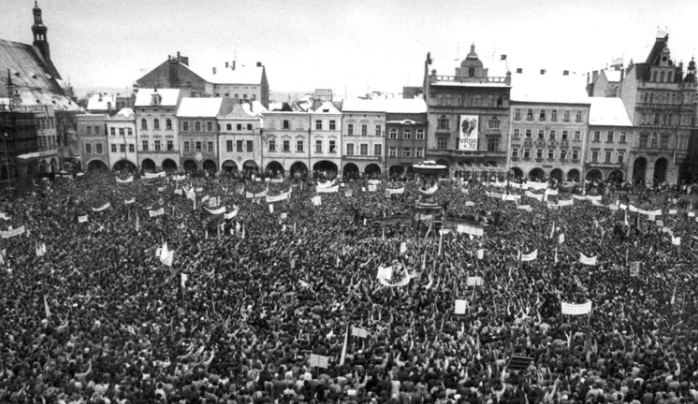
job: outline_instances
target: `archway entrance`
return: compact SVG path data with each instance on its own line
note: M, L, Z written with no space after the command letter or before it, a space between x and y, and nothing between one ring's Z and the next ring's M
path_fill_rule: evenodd
M44 162L43 159L39 164L39 173L47 173L48 171L48 165L45 160Z
M376 164L368 164L365 169L364 172L368 175L380 175L381 173L381 171L380 167Z
M256 163L255 162L251 160L248 160L243 163L243 170L247 171L254 172L258 171L258 167Z
M203 169L210 172L214 172L214 173L218 171L216 162L212 160L205 160L203 163Z
M284 168L279 162L273 161L267 165L266 170L271 174L275 176L280 173L283 174L284 172Z
M359 171L357 166L353 163L349 163L344 166L343 173L343 175L346 177L356 178L358 175Z
M113 167L114 170L119 171L125 170L129 172L137 171L137 168L135 164L130 161L126 160L120 160L115 163Z
M108 170L108 165L101 160L97 159L94 160L90 161L87 166L88 171L97 170Z
M156 169L156 165L153 160L149 159L144 159L141 164L142 169L145 170L153 171Z
M302 162L296 162L291 166L290 171L291 175L296 175L296 174L300 175L304 175L308 173L308 169L306 165Z
M529 179L537 181L541 181L545 179L545 172L540 168L533 168L529 173Z
M635 161L633 165L633 183L644 183L646 174L647 162L646 158L642 157L638 157Z
M185 160L183 164L183 167L185 171L194 172L198 170L198 166L195 160Z
M564 174L562 170L558 168L554 169L553 169L550 174L550 177L553 178L558 181L558 183L563 181L564 177Z
M666 181L666 178L668 166L668 162L666 158L660 158L655 162L654 175L654 181L657 183L662 183Z
M567 181L575 182L579 182L580 180L580 173L577 169L573 169L569 171L567 175Z
M608 180L610 183L619 184L623 182L624 180L624 175L623 171L619 170L614 170L609 173Z
M591 169L593 170L588 171L585 178L588 181L594 181L599 182L602 180L603 176L600 170L596 169Z
M176 171L177 169L177 164L174 160L170 159L166 159L162 162L162 166L163 170L168 171Z
M58 163L56 159L54 158L52 158L50 162L50 172L57 173L58 171Z
M233 161L231 160L227 160L222 163L222 170L229 173L234 172L238 170L237 164Z
M402 175L405 173L405 169L404 166L400 165L394 165L389 168L389 175L392 176Z
M329 173L335 173L339 170L336 164L332 162L328 161L320 161L313 165L313 170L316 171L324 172Z
M523 177L523 172L520 168L516 167L514 167L510 170L513 174L514 178L516 178L518 179Z

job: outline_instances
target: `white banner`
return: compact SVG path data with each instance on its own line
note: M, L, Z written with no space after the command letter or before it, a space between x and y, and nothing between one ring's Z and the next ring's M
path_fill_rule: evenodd
M579 262L584 265L590 265L592 266L597 265L597 256L589 257L586 256L582 253L580 253L580 257Z
M526 191L525 194L525 196L531 198L536 199L542 202L544 197L544 195L542 194L536 194L532 192L528 191Z
M124 202L125 206L126 205L135 203L135 198L130 198L132 199L126 200Z
M569 200L559 200L557 204L558 207L573 206L574 202L573 198Z
M78 216L78 223L83 223L88 222L88 215L84 215L82 216Z
M133 182L133 178L134 177L130 176L126 179L121 179L118 177L116 177L116 182L122 184L129 183Z
M590 313L592 308L592 301L587 302L582 304L575 304L571 303L561 302L561 310L563 315L584 315Z
M546 189L545 192L546 195L551 196L558 196L559 194L558 190L556 189L554 190L550 189Z
M476 276L472 277L468 277L467 280L467 286L482 286L483 284L483 279L479 276Z
M339 186L337 185L333 186L328 188L316 187L316 191L318 194L323 193L337 193L339 189Z
M222 206L216 209L210 209L206 207L203 208L210 214L213 215L225 214L226 213L226 209L225 206Z
M532 210L531 206L527 205L520 205L516 208L519 209L524 210L528 212L532 212Z
M482 237L484 234L484 229L481 227L479 227L467 224L457 224L457 225L456 231L459 233L463 233L470 234L470 235Z
M475 115L460 115L458 150L471 151L476 151L478 148L479 124L479 116Z
M165 177L167 173L163 172L158 172L160 173L146 173L145 172L144 177L149 179L152 178L156 178Z
M154 210L149 210L149 217L155 217L160 216L165 214L163 206L158 209Z
M523 254L521 258L521 261L532 261L537 259L538 255L538 250L536 249L531 253L527 254Z
M266 202L269 203L280 202L278 201L288 200L290 196L290 192L285 192L287 193L280 193L282 194L272 196L268 195L266 197Z
M15 229L0 232L2 238L9 238L17 236L22 234L25 233L25 226L22 226Z
M455 300L455 306L454 310L455 314L465 314L466 312L467 307L468 303L467 300L457 299L459 300Z
M383 279L390 280L392 277L392 270L393 272L392 266L390 267L385 267L379 266L377 274L377 279Z
M314 196L311 200L312 204L315 206L321 206L321 197L319 196Z
M400 281L394 284L392 284L388 283L386 279L382 278L378 278L380 284L384 286L389 287L401 287L405 286L409 284L411 277L407 276Z
M403 194L405 190L404 186L403 188L395 189L386 188L386 194L390 195L399 194Z
M678 246L682 245L681 244L681 237L673 237L672 235L672 244Z
M238 209L235 209L233 212L227 213L223 217L227 220L232 219L237 216L238 212Z
M330 188L336 185L336 181L328 181L324 183L317 182L317 188Z
M505 201L516 201L521 199L521 196L519 195L510 194L508 195L504 194L503 196L502 194L502 200Z
M91 209L95 212L100 212L105 210L111 207L110 202L108 202L103 205L97 208L93 208Z
M438 189L438 183L434 183L434 184L431 188L424 190L423 191L420 187L419 191L423 194L427 195L431 195L435 193Z
M368 334L368 333L365 329L358 327L352 326L351 329L351 335L356 337L363 338L367 338Z

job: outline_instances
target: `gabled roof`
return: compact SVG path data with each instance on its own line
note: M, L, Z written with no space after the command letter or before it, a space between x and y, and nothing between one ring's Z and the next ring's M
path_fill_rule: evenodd
M348 99L343 101L342 108L343 112L377 112L384 113L386 112L385 107L384 100L375 100L353 99Z
M267 108L265 108L261 102L257 101L254 101L242 104L243 109L249 114L253 116L258 117L262 114L268 111Z
M22 105L35 105L39 104L54 105L56 110L75 111L80 110L79 106L71 100L64 87L57 71L50 61L45 60L37 48L31 45L0 39L0 94L7 97L6 91L8 78L8 69L10 73L10 77L17 93L14 100Z
M332 102L328 101L315 101L311 107L310 106L310 111L314 113L323 114L321 113L330 114L341 114L341 112L336 108Z
M219 120L220 119L247 120L254 119L259 119L261 113L266 112L266 109L259 102L255 101L256 105L251 105L247 103L242 104L236 103L232 106L232 110L228 111L224 111L218 115Z
M116 114L111 118L114 119L126 119L133 118L135 114L134 115L134 111L130 108L123 108Z
M589 125L604 126L615 126L632 127L633 125L621 98L613 97L588 97L591 104L589 118Z
M212 71L205 75L198 74L209 82L215 84L261 84L264 68L263 66L244 66L237 66L234 71L231 66L218 69L214 75Z
M515 102L556 103L579 104L589 104L589 98L586 91L586 76L582 75L576 75L528 74L517 73L512 75L512 87L510 99Z
M152 106L152 96L156 91L162 97L160 103L157 105L164 106L176 106L179 98L180 89L167 89L165 88L161 89L143 88L138 90L136 97L135 104L136 107Z
M659 55L662 51L668 44L668 34L663 37L657 37L655 43L652 48L645 62L645 63L653 65L659 64Z
M106 111L110 109L114 109L116 105L116 98L112 95L93 94L89 99L88 102L87 110L94 111L100 110Z
M214 118L222 114L230 113L232 111L234 103L232 99L216 98L187 98L182 99L177 112L176 117L186 117Z

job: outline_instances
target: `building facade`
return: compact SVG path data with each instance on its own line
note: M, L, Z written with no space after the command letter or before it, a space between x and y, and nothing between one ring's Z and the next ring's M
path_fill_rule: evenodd
M624 183L628 178L628 158L630 154L630 146L635 138L635 131L625 108L620 98L590 97L591 104L584 167L584 179L591 181L606 181L616 184Z
M106 123L107 136L109 155L109 168L116 170L121 170L136 171L138 167L137 140L136 133L136 120L134 111L130 108L126 108L121 110L113 116L107 116Z
M506 64L506 57L502 55L502 60L496 66L498 76L490 75L489 71L479 59L473 45L470 52L452 76L438 75L436 69L429 70L432 59L428 56L425 65L425 98L428 110L427 158L450 167L456 166L467 171L471 166L498 168L503 169L507 162L507 154L511 82L511 75Z
M241 171L252 172L257 172L261 164L262 145L261 138L261 115L267 111L258 101L253 103L235 104L229 113L221 114L217 117L220 128L218 149L221 163L221 170L227 172Z
M356 177L360 174L373 175L380 175L386 171L385 162L385 140L386 114L384 102L378 100L345 100L342 105L342 129L341 133L342 153L342 172L344 176Z
M180 165L179 127L177 120L177 109L182 98L187 92L179 89L140 88L137 92L135 103L135 121L138 167L145 170L152 171L161 169L166 170L177 170Z
M413 165L421 162L425 159L427 143L426 136L428 127L426 103L421 99L404 99L386 100L386 168L389 175L398 175L410 172Z
M309 108L310 130L310 168L315 172L334 173L338 173L341 166L341 145L342 123L342 112L330 101L317 101ZM331 93L329 97L331 100Z
M179 51L175 56L168 56L168 60L162 63L136 81L133 87L142 89L146 88L173 89L177 89L186 90L187 94L192 97L202 97L206 95L206 79L201 75L192 70L189 66L189 58L181 55Z
M273 175L306 175L310 172L311 163L309 141L311 122L311 117L308 112L285 103L282 110L266 112L263 116L263 123L264 131L263 137L262 166L266 173Z
M234 60L232 63L225 62L225 67L218 69L214 67L211 74L206 78L205 91L205 96L215 97L230 98L242 103L258 101L267 109L269 105L269 86L266 74L266 69L262 63L258 62L253 66L246 66L244 65L238 66Z
M109 153L106 126L108 114L79 114L77 117L77 132L80 142L82 167L87 170L107 170L110 168L109 161Z
M205 170L209 172L217 172L220 166L219 153L219 126L217 117L231 112L234 104L232 100L223 98L183 98L177 112L177 118L179 122L179 133L181 152L180 160L182 168L187 171Z
M679 170L687 154L690 134L695 122L695 111L696 92L695 67L684 76L681 65L677 66L672 59L668 44L669 36L658 37L645 62L629 66L621 86L620 96L633 123L637 130L637 136L633 143L630 155L631 167L630 176L634 182L649 185L660 183L675 183L679 181Z

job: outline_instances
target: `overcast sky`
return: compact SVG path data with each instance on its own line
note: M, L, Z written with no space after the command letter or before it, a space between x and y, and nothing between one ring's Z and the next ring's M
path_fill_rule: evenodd
M208 71L237 56L238 64L264 63L271 89L277 91L309 91L316 88L333 88L337 94L358 94L367 90L398 92L405 85L420 85L423 77L423 62L428 51L436 61L454 66L467 55L472 42L483 62L507 53L510 68L546 69L550 72L568 70L581 73L605 67L614 56L643 61L657 34L657 27L668 28L673 59L687 63L694 54L698 40L695 19L698 14L698 1L694 0L486 0L381 1L377 0L318 1L258 0L253 1L217 0L39 0L54 62L64 78L69 78L78 93L93 87L125 88L178 51L189 58L191 68ZM33 0L0 0L0 38L27 43L32 41L31 29ZM451 70L438 73L453 75Z

